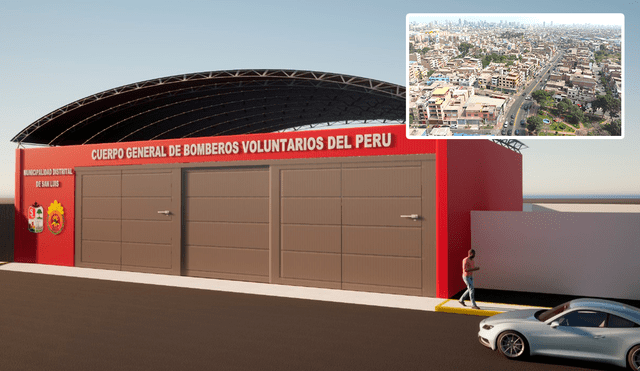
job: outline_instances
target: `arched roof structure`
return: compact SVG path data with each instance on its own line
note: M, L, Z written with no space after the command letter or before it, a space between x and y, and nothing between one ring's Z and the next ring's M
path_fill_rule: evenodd
M325 72L293 70L225 70L172 76L130 84L99 93L76 101L47 114L24 129L11 140L15 142L56 146L136 141L273 132L318 124L356 120L369 120L404 123L406 89L402 86L366 78Z

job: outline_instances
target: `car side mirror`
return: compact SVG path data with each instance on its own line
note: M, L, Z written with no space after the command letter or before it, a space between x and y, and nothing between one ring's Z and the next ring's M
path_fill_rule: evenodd
M557 321L553 321L550 325L551 328L556 328L561 324Z

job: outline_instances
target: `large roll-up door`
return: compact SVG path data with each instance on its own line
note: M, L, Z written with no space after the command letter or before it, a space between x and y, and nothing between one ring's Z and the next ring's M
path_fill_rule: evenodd
M183 186L185 190L183 219L184 227L184 271L186 275L269 282L269 173L267 168L251 169L225 169L185 170Z
M432 186L424 187L424 179L433 184L433 161L405 163L350 163L336 164L328 168L308 167L293 167L280 170L281 195L280 240L281 277L284 283L338 287L345 289L422 295L431 292L435 284L435 266L430 260L433 254L424 250L432 247L432 242L423 239L435 239L429 226L434 223L433 194L423 198L423 189L433 190Z
M180 170L166 170L123 170L79 172L77 180L78 220L80 224L76 229L76 266L171 274L180 274Z

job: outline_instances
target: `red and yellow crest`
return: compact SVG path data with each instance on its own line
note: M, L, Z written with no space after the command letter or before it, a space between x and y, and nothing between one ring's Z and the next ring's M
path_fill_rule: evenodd
M51 233L55 235L60 234L64 226L64 209L60 203L56 199L54 201L48 208L48 217L47 221L48 227Z

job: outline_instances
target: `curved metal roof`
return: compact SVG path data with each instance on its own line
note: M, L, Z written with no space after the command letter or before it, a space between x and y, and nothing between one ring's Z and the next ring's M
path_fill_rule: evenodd
M324 123L353 120L372 120L404 122L406 89L402 86L366 78L325 72L290 70L227 70L179 75L139 82L108 90L76 101L47 114L24 129L12 139L12 142L54 145L71 145L136 141L271 132Z

